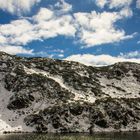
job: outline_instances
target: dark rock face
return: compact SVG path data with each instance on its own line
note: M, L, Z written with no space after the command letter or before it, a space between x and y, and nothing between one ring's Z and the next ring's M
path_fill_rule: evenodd
M26 95L26 94L23 96L18 95L12 96L12 98L10 100L8 105L7 108L11 110L20 109L29 107L31 104L35 99L32 95L28 94L30 95Z
M75 132L88 132L92 133L96 131L106 131L135 130L140 130L138 126L140 122L140 65L133 63L117 63L115 65L97 68L96 67L86 66L76 62L65 61L43 58L24 58L10 55L0 52L0 66L1 82L9 93L10 97L6 107L11 111L18 112L24 112L21 115L26 126L34 128L38 132L62 132L66 133Z
M89 126L87 132L94 132L94 130L95 126L99 127L103 129L106 129L110 127L115 130L119 130L122 128L127 128L128 126L133 124L133 128L140 120L139 114L140 116L139 104L135 105L135 107L130 107L131 104L138 103L140 100L138 99L127 100L125 99L115 99L107 98L105 99L97 100L94 104L90 104L86 103L82 104L64 104L60 106L54 106L51 108L47 108L44 110L39 112L37 116L32 115L25 118L25 123L31 126L36 126L40 125L40 119L42 124L42 122L44 122L48 124L52 124L53 128L57 130L59 132L76 132L76 131L81 129L80 121L82 122L85 118L89 120ZM75 109L71 110L72 106L74 108L79 108L79 105L81 110L76 111ZM80 116L80 120L74 120L79 116ZM77 126L73 126L76 122ZM41 119L39 118L42 117ZM70 125L65 125L68 124ZM72 124L72 129L71 127Z

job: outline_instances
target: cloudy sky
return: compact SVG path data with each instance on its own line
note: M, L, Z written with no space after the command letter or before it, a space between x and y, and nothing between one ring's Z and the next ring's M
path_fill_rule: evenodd
M140 0L0 0L0 50L12 54L18 54L16 55L35 57L37 56L64 59L81 62L88 65L106 65L111 64L122 61L131 61L140 63Z

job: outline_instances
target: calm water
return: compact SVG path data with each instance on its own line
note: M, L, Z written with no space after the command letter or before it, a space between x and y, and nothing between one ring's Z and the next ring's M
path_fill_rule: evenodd
M140 133L108 133L106 134L100 134L90 135L80 134L76 135L78 134L64 135L57 135L41 134L16 134L4 135L0 136L0 140L140 140Z

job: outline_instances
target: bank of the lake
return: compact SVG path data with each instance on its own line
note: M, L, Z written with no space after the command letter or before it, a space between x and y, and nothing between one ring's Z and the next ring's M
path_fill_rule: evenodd
M91 135L85 134L66 134L64 135L60 134L62 135L54 134L36 134L32 133L28 134L8 134L0 135L0 140L139 140L140 138L140 132L127 132L123 133L117 132L119 133L96 133Z

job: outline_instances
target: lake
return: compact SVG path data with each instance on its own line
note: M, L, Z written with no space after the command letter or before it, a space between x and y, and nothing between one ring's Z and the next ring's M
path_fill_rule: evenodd
M101 133L103 134L99 133L98 135L98 133L93 135L83 134L74 134L60 135L44 134L8 134L2 135L0 136L0 140L140 140L140 131L139 133L135 132L130 132L128 133Z

